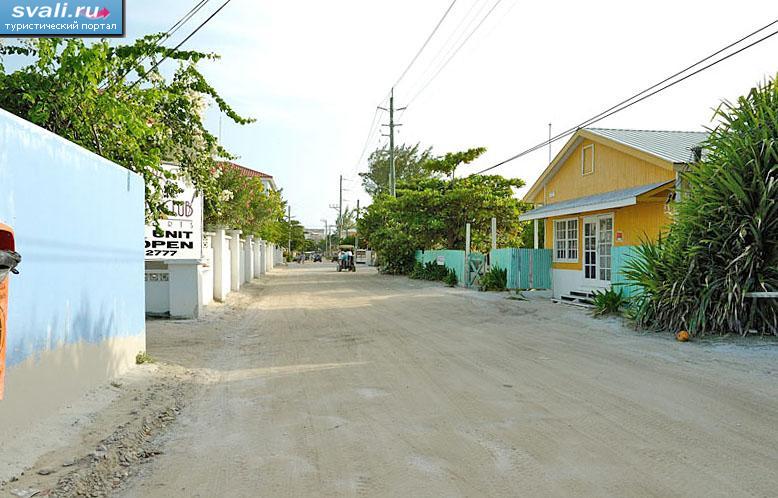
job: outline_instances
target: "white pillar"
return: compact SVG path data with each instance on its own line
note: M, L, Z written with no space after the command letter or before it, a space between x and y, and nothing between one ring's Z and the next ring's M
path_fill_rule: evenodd
M199 281L201 277L199 260L171 260L167 262L170 274L170 285L169 289L170 301L170 314L171 318L183 319L193 319L199 317L201 308L201 300L199 294L201 286Z
M241 250L241 241L240 236L242 232L241 230L229 230L228 233L231 237L230 244L231 257L230 266L230 273L231 291L239 291L241 286L241 267L240 260L242 259Z
M539 221L540 220L536 219L533 221L534 233L534 249L539 249Z
M253 278L259 278L261 274L261 261L260 263L261 255L261 240L257 239L259 240L254 241L252 259L253 257Z
M260 267L259 269L260 275L265 275L267 271L267 242L261 239L259 243L260 257Z
M229 285L225 285L230 281L229 273L225 272L227 248L227 241L224 229L217 229L213 238L213 250L214 254L213 261L214 296L213 297L216 301L223 302L229 290Z
M245 254L245 281L250 282L254 277L254 244L253 235L249 235L246 237Z

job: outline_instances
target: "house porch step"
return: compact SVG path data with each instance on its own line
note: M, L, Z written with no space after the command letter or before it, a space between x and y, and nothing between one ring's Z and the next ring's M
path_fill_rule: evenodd
M566 299L571 296L561 296L560 300L555 298L551 300L554 303L568 305L577 307L581 308L590 309L594 307L592 304L584 302L578 300L574 300Z

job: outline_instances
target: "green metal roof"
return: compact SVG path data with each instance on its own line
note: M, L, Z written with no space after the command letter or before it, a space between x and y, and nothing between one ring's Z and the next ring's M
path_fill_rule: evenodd
M693 148L700 145L708 136L708 132L684 131L632 130L622 129L586 128L587 131L619 143L639 150L676 164L689 163L693 161Z

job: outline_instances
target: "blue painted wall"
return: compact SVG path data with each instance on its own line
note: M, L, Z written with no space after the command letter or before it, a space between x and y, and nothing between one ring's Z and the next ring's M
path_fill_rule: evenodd
M43 351L82 341L97 343L112 337L134 336L145 333L144 312L144 185L140 176L0 109L0 221L15 228L17 250L23 257L19 275L12 276L10 286L8 329L7 366L13 366Z

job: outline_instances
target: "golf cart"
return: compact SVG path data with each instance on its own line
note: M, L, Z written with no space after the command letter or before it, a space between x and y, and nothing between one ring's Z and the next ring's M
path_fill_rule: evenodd
M348 271L355 272L356 270L355 260L354 253L354 249L355 249L353 245L339 245L339 251L337 262L337 272ZM350 252L350 256L348 255Z

